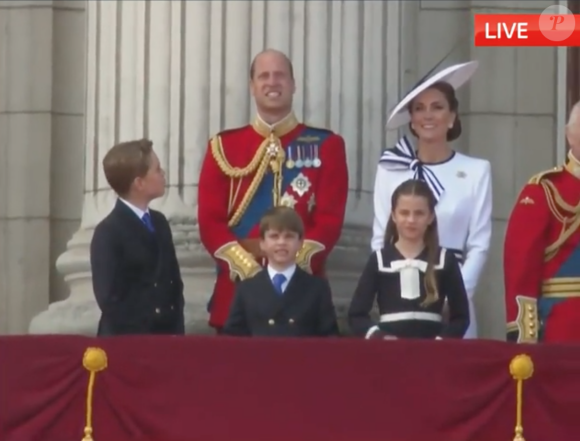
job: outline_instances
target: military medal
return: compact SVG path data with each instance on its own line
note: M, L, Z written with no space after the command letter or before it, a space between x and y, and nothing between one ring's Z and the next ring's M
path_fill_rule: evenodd
M292 195L287 192L285 192L280 201L281 206L286 206L292 208L294 208L297 202L293 195Z
M291 182L291 187L294 192L300 197L307 193L311 186L311 184L307 177L301 173Z
M301 168L303 167L303 163L302 156L301 146L296 146L297 150L297 159L295 163L295 165L297 168Z
M319 168L321 166L322 162L319 157L318 152L318 145L315 145L314 147L315 151L313 163L313 165L315 168Z
M309 146L305 146L305 150L306 148L308 151L307 155L306 153L306 158L304 161L304 165L307 169L308 168L312 167L313 163L311 157L312 159L312 145L307 145Z
M290 169L294 168L295 164L292 154L292 148L290 145L288 148L288 158L286 162L286 166L289 170Z

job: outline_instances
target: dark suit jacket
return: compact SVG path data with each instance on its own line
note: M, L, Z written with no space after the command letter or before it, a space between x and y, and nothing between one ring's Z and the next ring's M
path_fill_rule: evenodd
M184 334L183 309L184 305L183 286L169 223L162 213L154 210L149 210L155 232L150 232L139 217L122 201L118 200L113 210L95 229L90 250L93 288L96 299L102 313L98 332L98 336L107 336L131 334Z
M234 299L222 333L226 335L245 336L308 337L322 337L338 335L337 321L330 288L326 280L312 275L297 267L284 293L280 295L276 292L266 268L252 278L244 280L237 285Z

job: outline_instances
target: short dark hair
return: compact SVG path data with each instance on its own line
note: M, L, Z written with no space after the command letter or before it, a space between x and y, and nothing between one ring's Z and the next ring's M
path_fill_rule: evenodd
M291 61L288 56L281 52L276 50L270 49L268 49L261 52L255 56L251 63L250 68L250 77L251 81L254 78L256 61L260 55L261 55L268 52L274 52L278 53L283 56L286 61L288 65L289 72L292 79L294 79L294 76L293 65Z
M462 127L458 112L458 108L459 104L457 99L455 90L453 86L446 82L436 82L425 90L433 89L437 90L443 94L449 106L451 112L455 113L455 119L452 127L447 131L447 141L453 141L459 138L462 132ZM408 106L409 113L412 113L414 100L412 100ZM417 134L409 122L409 129L416 138Z
M260 221L259 230L261 239L265 238L266 233L271 230L280 231L289 231L298 234L299 238L302 239L304 235L304 224L301 217L299 215L294 209L286 206L278 206L268 210L263 216Z
M106 154L102 162L105 176L112 189L120 196L124 196L128 194L134 181L138 177L144 177L149 170L153 151L153 142L147 139L143 139L119 143L111 148Z

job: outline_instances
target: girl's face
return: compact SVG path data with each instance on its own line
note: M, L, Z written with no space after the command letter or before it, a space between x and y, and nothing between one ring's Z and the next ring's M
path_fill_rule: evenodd
M416 97L413 101L410 109L411 113L411 125L420 140L424 141L437 142L446 140L448 130L453 126L455 118L455 114L450 111L449 104L444 94L438 90L433 88L426 90Z
M392 219L396 226L399 237L411 241L418 240L422 240L428 227L434 221L434 216L429 207L427 198L415 195L400 195L392 214Z

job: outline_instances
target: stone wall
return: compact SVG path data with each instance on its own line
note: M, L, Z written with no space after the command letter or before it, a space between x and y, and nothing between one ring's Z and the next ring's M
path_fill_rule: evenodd
M66 289L61 276L56 273L54 263L59 254L65 249L67 241L79 224L82 181L84 90L84 3L75 1L0 1L0 334L26 333L31 317L47 307L52 293L52 300L66 296Z

